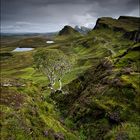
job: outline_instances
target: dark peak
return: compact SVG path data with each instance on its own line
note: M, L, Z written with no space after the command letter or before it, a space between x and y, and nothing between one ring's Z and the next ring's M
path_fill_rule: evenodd
M118 19L118 21L123 22L125 22L129 24L130 23L131 24L135 24L135 26L139 26L140 28L140 17L136 17L128 16L120 16Z
M72 26L67 25L65 26L64 27L59 33L59 35L67 35L78 34L78 31L71 27Z
M66 26L65 24L64 29L73 29L71 26L67 25Z

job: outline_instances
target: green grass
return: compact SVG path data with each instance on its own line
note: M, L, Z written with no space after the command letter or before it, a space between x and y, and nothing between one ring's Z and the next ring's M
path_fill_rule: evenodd
M43 139L54 140L54 133L59 132L64 135L66 140L86 140L91 134L91 139L95 139L101 135L101 137L105 136L105 139L117 138L116 137L120 131L124 131L128 134L129 138L138 138L137 134L138 126L132 123L132 117L125 117L133 112L134 112L134 122L138 122L138 116L136 110L139 106L136 96L134 94L134 90L129 87L123 87L123 88L112 86L111 83L102 85L102 76L112 81L116 78L120 78L123 82L123 84L127 86L131 84L136 91L136 92L140 92L139 81L139 71L135 71L138 69L139 52L135 51L131 51L123 57L115 65L114 63L118 58L122 54L130 47L137 47L138 45L126 39L122 39L122 32L114 32L109 29L104 29L100 30L95 30L91 32L86 36L56 37L55 39L55 43L47 47L43 47L42 43L39 39L35 51L15 53L10 51L17 47L13 42L1 48L2 52L3 53L7 52L13 55L7 59L3 58L0 62L2 68L1 71L1 82L7 80L20 81L24 80L26 87L2 87L3 100L3 104L1 104L1 112L2 116L1 123L2 127L1 132L1 136L3 140L11 138L18 140L26 139L30 140L34 139L45 140ZM69 111L70 115L61 122L62 112L56 108L57 101L52 100L50 97L50 92L48 89L44 90L41 88L48 85L48 80L46 76L33 68L33 54L38 48L43 50L58 49L62 50L74 63L74 64L70 72L65 75L62 81L64 87L72 85L71 90L73 91L71 96L67 95L61 95L61 106L67 107L67 103L72 100L75 101L69 105L67 112ZM117 108L120 112L120 117L125 120L127 120L126 124L118 126L110 125L107 117L113 113ZM84 93L77 92L79 97L75 98L77 90L81 88L84 81L75 81L78 77L84 75L88 76L85 79L95 80L93 84L86 85ZM107 75L106 69L101 69L99 64L104 57L108 58L114 66L110 75ZM17 42L26 45L26 43L36 45L36 41L29 38ZM134 70L129 74L122 74L121 69L130 66ZM43 132L52 130L48 137L45 137ZM23 99L20 104L19 108L13 104L18 104L20 98ZM92 69L88 75L84 73L91 69ZM137 106L135 110L131 110L133 106ZM136 132L136 136L134 136L135 132L133 131L132 126ZM57 81L55 89L59 86ZM115 24L109 19L110 24ZM133 96L134 103L131 102L132 98ZM74 129L79 125L77 130L72 130ZM94 115L90 113L94 110ZM74 111L76 115L72 116ZM83 118L82 122L79 118ZM97 68L98 64L100 69ZM64 98L68 96L68 99ZM13 94L17 96L12 96ZM77 124L77 119L79 119Z
M121 124L122 125L116 127L105 136L105 140L109 140L110 139L112 140L117 138L128 139L138 140L140 137L139 131L140 131L138 126L136 124L130 123L125 123Z
M140 92L140 83L139 78L140 80L140 74L136 73L129 75L122 75L122 79L125 81L127 82L125 83L132 84L133 87L139 92Z

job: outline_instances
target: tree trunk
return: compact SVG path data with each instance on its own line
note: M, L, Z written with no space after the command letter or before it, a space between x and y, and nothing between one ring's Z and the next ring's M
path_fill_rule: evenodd
M62 88L62 83L60 78L59 80L59 90L63 89Z
M56 84L54 83L50 83L48 86L49 90L50 88L52 92L55 92L56 91L54 87L52 87Z

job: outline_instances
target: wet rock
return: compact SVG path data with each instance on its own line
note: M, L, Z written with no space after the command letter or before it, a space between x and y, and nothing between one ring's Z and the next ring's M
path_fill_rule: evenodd
M118 133L115 140L129 140L128 134L124 132L119 132L121 133Z
M115 87L118 86L123 86L124 85L120 79L118 78L108 79L110 78L106 77L102 79L101 82L103 84L108 84Z
M64 135L63 134L59 132L55 133L53 129L51 129L43 131L43 135L46 137L50 138L50 137L56 140L65 140L64 137Z
M110 75L114 72L110 69L106 71L107 75Z
M131 40L136 42L140 42L140 29L139 31L135 31L127 32L124 34L124 37Z
M24 80L22 79L6 79L0 83L0 86L5 87L25 87L26 85Z
M64 140L64 135L61 133L56 133L54 134L55 140Z
M49 133L46 129L43 133L45 137L48 137Z
M103 60L102 61L101 63L104 68L108 69L112 69L113 67L113 66L112 62L108 59L107 58Z
M111 85L115 87L119 86L123 86L124 85L120 79L119 78L115 78L111 80L110 83Z
M102 79L101 82L103 84L109 84L109 79L106 77Z
M109 119L111 123L119 123L121 120L119 111L116 111L109 114Z
M121 73L124 74L131 74L129 73L133 72L132 68L125 68L121 70Z

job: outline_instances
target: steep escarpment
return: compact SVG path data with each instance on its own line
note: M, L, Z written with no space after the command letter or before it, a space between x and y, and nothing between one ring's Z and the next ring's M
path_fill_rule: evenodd
M111 29L115 31L120 31L124 33L124 37L125 37L136 42L139 42L140 40L140 18L136 17L121 16L117 19L115 19L108 17L103 17L98 19L96 24L94 28L95 29L101 29L106 28Z
M136 31L126 32L124 35L124 37L134 41L136 42L140 42L140 30L134 30Z

